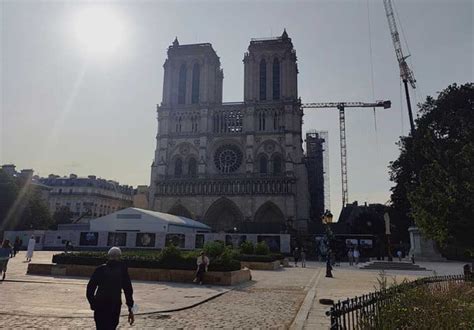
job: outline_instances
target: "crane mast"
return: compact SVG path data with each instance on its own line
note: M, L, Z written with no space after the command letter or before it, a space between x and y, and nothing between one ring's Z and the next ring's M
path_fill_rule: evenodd
M347 155L346 135L345 114L345 108L365 108L369 107L371 108L382 107L386 109L391 107L391 101L378 101L374 103L354 102L336 102L314 103L305 103L301 104L301 108L311 108L315 109L330 108L335 108L339 110L340 145L341 165L341 176L342 198L342 207L345 207L349 200L348 187Z
M414 130L415 129L410 99L408 87L408 82L414 90L416 87L416 81L413 72L409 67L405 59L410 55L404 56L397 27L393 8L391 0L385 0L383 1L388 23L388 24L395 51L400 71L400 76L404 84L405 92L406 96L410 122L411 132L413 136Z

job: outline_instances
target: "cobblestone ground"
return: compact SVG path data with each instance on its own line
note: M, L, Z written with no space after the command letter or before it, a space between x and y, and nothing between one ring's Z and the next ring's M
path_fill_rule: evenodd
M295 289L261 288L248 287L244 289L232 291L203 304L187 310L164 314L138 315L133 327L139 329L150 328L264 328L285 329L290 325L305 295L304 291ZM24 316L0 314L0 327L9 328L90 328L94 326L92 318L54 318L48 317ZM126 322L126 317L121 317L121 328L131 328Z
M138 315L133 328L138 329L167 328L250 328L283 329L288 328L297 312L305 294L300 290L288 290L247 288L239 291L232 291L203 304L187 310L164 314ZM0 314L0 326L9 329L20 328L94 328L93 318L70 318L30 317ZM121 317L120 328L132 328L126 322L126 317Z
M285 329L289 327L298 311L312 279L322 268L316 265L305 269L299 268L288 268L277 271L252 271L253 280L251 284L235 288L233 290L195 307L180 311L163 314L157 313L153 314L137 315L134 326L129 326L125 315L121 318L119 327L123 329L177 329L215 328L266 329ZM0 309L0 328L11 329L87 329L94 328L94 320L90 317L60 317L63 310L57 307L58 317L46 317L35 315L26 316L22 313L9 308L8 312ZM22 291L15 295L11 295L7 302L16 305L27 304L28 296L28 290L23 290L18 287ZM54 305L46 291L42 302L46 305ZM70 288L70 284L60 283L60 287ZM2 299L2 286L0 286L0 299ZM12 285L12 282L5 282L4 285ZM168 290L176 290L171 286ZM22 285L20 282L14 285ZM155 299L159 300L159 294ZM25 283L22 287L30 284Z

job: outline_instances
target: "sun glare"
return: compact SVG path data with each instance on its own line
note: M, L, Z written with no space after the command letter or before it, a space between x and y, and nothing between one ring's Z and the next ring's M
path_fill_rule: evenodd
M88 53L101 55L113 53L118 48L122 41L124 32L124 27L123 22L120 18L119 14L111 8L93 7L82 10L75 18L74 25L74 30L81 47Z

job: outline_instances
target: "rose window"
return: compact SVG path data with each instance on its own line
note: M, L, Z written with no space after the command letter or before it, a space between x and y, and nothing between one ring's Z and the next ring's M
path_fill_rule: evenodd
M217 169L224 173L230 173L235 171L241 166L242 160L242 152L237 146L233 145L223 145L217 149L214 155L214 161Z

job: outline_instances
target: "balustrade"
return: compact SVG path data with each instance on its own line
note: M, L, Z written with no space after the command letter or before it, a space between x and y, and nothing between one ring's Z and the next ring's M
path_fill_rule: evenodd
M294 178L281 177L273 178L269 177L267 178L244 178L223 180L206 178L202 179L169 179L165 181L161 181L157 182L156 191L156 195L225 195L270 194L285 195L294 194L295 182Z

